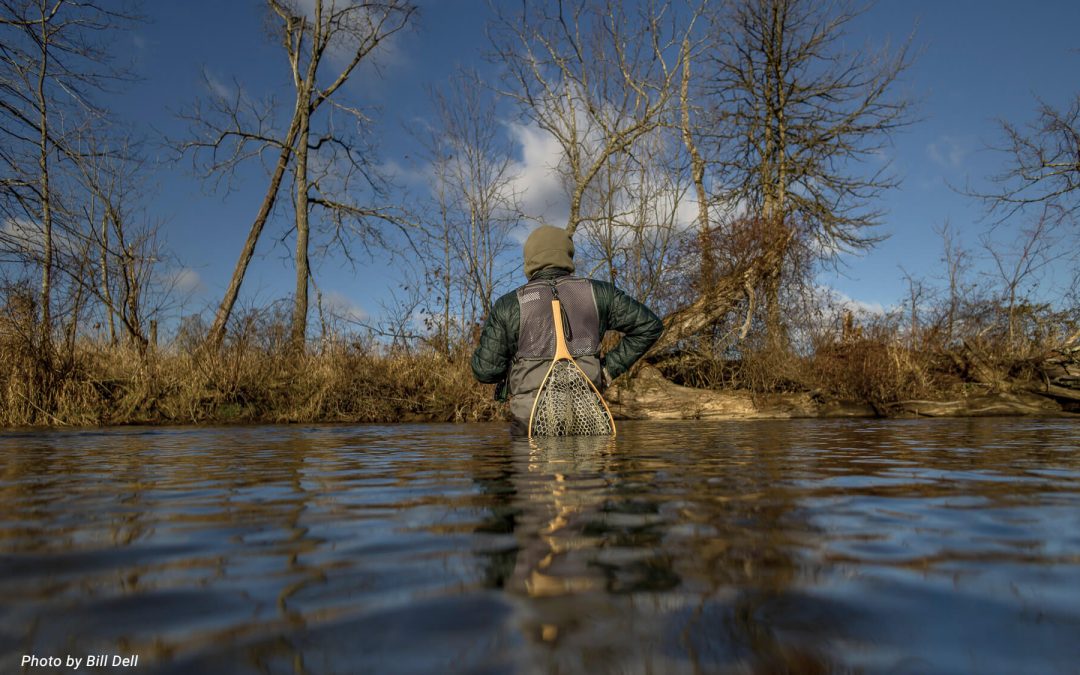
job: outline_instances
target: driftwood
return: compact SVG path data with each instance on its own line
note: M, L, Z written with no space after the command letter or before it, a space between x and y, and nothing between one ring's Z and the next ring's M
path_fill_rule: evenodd
M606 396L613 415L620 419L742 419L761 417L748 392L718 392L681 386L671 383L653 366L643 366L633 380L621 382L607 391Z
M680 386L666 380L655 367L645 365L634 379L620 382L605 392L613 415L618 419L654 420L783 419L795 418L910 417L1057 415L1063 412L1062 405L1048 397L1045 391L1034 392L1024 391L989 393L951 401L910 400L898 402L876 409L868 404L846 401L822 401L807 393L764 396L756 396L744 391L721 392ZM1071 395L1080 401L1080 392L1071 390Z
M1045 383L1032 385L1028 389L1031 393L1039 395L1046 396L1067 401L1080 402L1080 388L1068 387Z
M744 258L742 262L714 281L707 292L688 305L664 317L664 332L629 376L622 378L604 394L616 419L742 419L764 417L791 417L791 414L773 414L760 410L748 392L719 392L676 385L665 378L657 368L646 364L647 360L658 364L673 355L681 355L685 342L701 335L732 311L741 298L749 296L755 284L767 267L777 263L775 255L763 254Z
M1042 383L1029 387L1032 392L1071 402L1080 402L1080 347L1073 347L1062 350L1042 364L1040 369L1044 378Z
M1044 396L1022 392L1002 392L949 401L911 400L894 403L887 407L887 413L891 416L940 417L962 416L964 417L991 416L1053 415L1062 413L1062 406Z
M961 372L972 382L989 385L995 389L1002 389L1006 387L1006 380L1004 374L994 367L980 350L966 340L962 342L960 350L950 354L954 362L961 367Z
M834 418L855 417L872 417L877 414L873 407L861 403L840 401L820 402L810 393L784 394L756 396L746 391L717 391L680 386L669 381L653 366L643 366L633 380L622 380L606 392L606 398L616 419L685 420L748 419L782 419L816 417Z

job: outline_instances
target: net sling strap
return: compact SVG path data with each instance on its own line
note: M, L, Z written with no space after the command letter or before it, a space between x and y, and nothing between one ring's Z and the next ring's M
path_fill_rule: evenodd
M552 307L556 344L553 360L537 393L530 416L528 428L530 436L579 436L616 435L615 425L608 406L594 384L574 360L566 344L563 319L564 314L556 289L552 284Z

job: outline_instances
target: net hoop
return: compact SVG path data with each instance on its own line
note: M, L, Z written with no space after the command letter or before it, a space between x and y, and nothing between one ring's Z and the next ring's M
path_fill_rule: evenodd
M528 425L528 438L536 436L603 435L614 437L616 433L616 427L607 402L592 381L574 360L566 345L562 320L561 302L557 299L552 299L552 305L556 342L555 354L538 390L531 409ZM561 378L559 383L565 390L564 395L569 398L577 397L575 401L565 401L562 405L570 407L566 414L562 415L562 420L556 420L552 423L557 427L568 426L580 417L574 412L574 402L579 402L586 414L579 416L586 421L579 424L577 433L571 433L568 428L565 433L541 434L534 434L537 424L537 411L543 398L545 402L545 407L549 407L548 398L550 387L553 383L553 374ZM588 389L575 382L577 378L587 383ZM591 396L582 395L581 391L589 391ZM591 412L584 409L592 406ZM588 404L584 399L591 399ZM591 416L592 420L585 419Z

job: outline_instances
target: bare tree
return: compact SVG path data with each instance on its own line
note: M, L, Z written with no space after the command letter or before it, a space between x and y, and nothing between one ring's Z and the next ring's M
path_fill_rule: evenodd
M503 93L518 103L523 117L556 138L564 154L561 166L569 191L569 213L566 228L572 236L582 222L600 216L582 211L583 200L602 170L614 156L630 152L636 141L663 123L663 116L677 88L682 52L679 48L685 28L667 3L631 5L613 0L523 4L519 14L500 14L491 34L497 60L505 67Z
M682 41L682 69L678 105L678 124L681 134L682 141L690 160L691 181L694 187L697 204L698 245L700 260L698 285L702 292L711 285L715 277L716 265L711 233L710 200L706 184L706 173L708 162L701 149L702 128L700 122L700 103L695 105L695 99L702 98L696 87L692 89L695 79L692 75L692 67L701 54L701 41L693 42L689 32Z
M215 317L206 335L206 344L216 347L221 345L249 265L264 228L273 210L294 149L298 133L299 111L294 107L288 128L283 132L275 131L273 113L278 104L272 97L264 101L253 100L238 85L231 90L210 87L211 96L196 103L195 109L182 116L189 122L191 138L176 144L181 153L189 154L198 172L205 178L231 177L237 167L248 160L273 154L273 167L262 201L251 225L227 288L215 313Z
M76 2L72 0L7 0L0 4L0 121L0 170L0 214L6 219L2 244L7 253L21 258L23 263L40 267L41 282L39 303L42 344L47 347L51 341L57 253L56 242L66 210L62 203L64 165L73 157L70 136L102 114L92 99L111 82L125 77L123 72L110 66L107 37L136 18L119 3ZM37 248L27 247L13 227L23 234L31 232Z
M1035 291L1048 271L1065 259L1075 268L1077 232L1075 226L1080 208L1080 93L1064 107L1058 108L1040 100L1036 119L1022 127L1007 121L1000 122L1004 143L994 149L1005 155L1005 169L991 178L997 188L983 193L968 189L967 194L983 200L995 221L982 238L983 247L993 264L995 285L999 288L999 296L993 304L1006 314L1006 345L1010 351L1019 349L1024 342L1022 318L1040 314L1048 316L1049 304L1032 304L1035 297L1045 303L1063 299L1069 303L1069 284L1075 290L1076 276L1056 291ZM1015 232L1003 232L1015 222L1021 223Z
M1000 215L1002 220L1030 206L1055 205L1073 217L1080 211L1080 93L1068 106L1060 110L1044 102L1040 102L1036 119L1023 128L1005 120L1000 123L1006 144L996 148L1007 156L1007 168L993 178L1000 188L997 192L982 193L968 192L987 201L992 211Z
M680 142L667 126L659 127L639 139L634 153L613 157L598 175L587 202L590 209L602 217L583 222L580 231L583 236L580 258L587 263L593 263L590 274L605 268L607 278L644 302L655 303L666 285L671 283L676 262L673 258L689 223L682 220L691 178L680 165Z
M961 244L953 227L947 220L940 228L934 228L942 240L942 252L941 261L944 265L947 299L944 309L944 337L946 345L950 345L957 334L957 325L960 321L961 309L967 298L969 287L965 280L972 264L972 253Z
M766 328L774 344L785 343L780 304L783 268L799 260L804 275L810 273L815 260L833 260L841 252L867 248L880 239L869 231L882 214L871 205L872 198L895 184L880 153L894 130L909 121L910 101L895 94L897 79L909 63L906 44L897 53L844 50L844 29L860 12L819 0L751 0L730 3L712 19L715 45L710 96L715 100L715 123L725 150L716 167L724 184L719 195L729 203L743 205L763 223L776 222L770 229L779 265L765 275Z
M497 289L512 271L503 256L511 247L510 233L523 219L518 196L514 189L512 149L496 114L495 104L476 73L461 72L452 78L445 89L431 91L436 118L425 144L433 172L433 186L436 192L437 234L445 257L440 274L444 276L445 319L449 320L450 295L456 295L462 326L470 326L489 313Z
M296 243L295 256L296 280L292 320L291 343L296 348L303 346L307 325L310 271L311 208L318 206L328 209L339 225L343 218L359 219L384 217L385 212L349 203L347 184L340 191L329 191L317 178L318 169L311 165L312 153L326 147L331 157L323 163L321 177L325 179L338 169L345 169L345 181L357 171L372 183L370 171L373 167L367 156L340 134L335 134L335 124L327 124L327 132L313 137L312 119L317 110L333 97L359 65L385 40L405 27L416 8L402 0L339 4L315 0L310 17L299 3L276 0L267 0L280 19L297 101L297 138L294 177L295 196L294 203ZM360 109L331 102L334 111L352 118L357 125L369 122ZM332 70L329 77L320 72L328 54L341 51L345 64Z
M907 297L906 302L908 314L908 341L910 349L916 349L920 328L920 317L926 303L932 291L922 278L915 277L902 266L900 268L904 280L907 284Z
M428 223L422 223L421 230L429 255L420 256L420 263L425 269L424 273L429 288L436 290L431 300L440 305L441 313L431 309L427 312L429 328L437 330L436 347L449 354L455 307L455 294L460 285L458 276L461 272L460 259L455 256L455 239L453 232L457 224L452 213L454 201L445 177L449 172L446 165L453 156L447 154L433 133L434 146L430 148L432 173L434 177L431 188L432 192L433 216Z
M578 258L589 266L589 276L594 275L602 270L605 277L614 284L620 279L620 256L626 243L626 225L642 203L635 203L630 193L631 173L636 167L630 154L622 153L610 158L599 170L590 187L583 196L583 208L594 217L581 222L579 239L583 240L578 246Z
M1004 308L1007 319L1007 346L1011 349L1016 348L1021 337L1019 327L1019 310L1040 280L1043 273L1055 262L1070 256L1075 256L1075 252L1061 244L1064 227L1068 220L1068 213L1054 204L1044 203L1040 213L1028 226L1021 229L1013 242L1008 245L993 241L988 234L983 237L983 246L992 260L1000 288L999 304Z
M296 287L293 306L292 343L302 347L307 325L309 282L311 278L311 211L317 207L325 209L336 228L331 239L346 244L344 224L389 217L387 209L355 204L347 196L357 175L375 189L378 180L368 146L346 131L347 127L362 128L371 122L359 108L336 102L335 96L356 70L387 39L407 26L416 8L405 0L362 2L267 0L268 6L279 21L278 29L288 60L295 101L287 131L274 133L273 102L256 103L238 88L227 96L211 98L208 112L198 109L187 117L191 120L195 138L180 145L210 175L226 175L243 161L270 152L277 154L269 184L209 333L208 344L219 345L247 269L291 163L294 192ZM317 112L329 107L324 128L313 127ZM350 120L347 124L333 122L335 115Z
M83 194L79 229L71 238L80 242L79 251L72 256L72 263L64 267L71 276L71 282L97 301L109 330L110 342L117 343L120 330L143 355L152 343L153 326L170 301L174 282L164 271L170 259L159 236L159 225L148 213L145 204L148 192L143 176L147 174L147 165L137 144L127 139L86 134L80 142L76 165L79 191Z
M664 317L665 332L650 350L650 355L659 356L679 352L705 335L735 309L743 298L747 301L747 314L740 330L740 338L745 338L751 324L751 316L757 305L757 296L754 289L758 282L781 264L782 248L775 246L778 224L775 220L749 217L732 217L719 224L712 232L714 251L716 255L717 272L714 282L705 290ZM722 241L723 247L715 246Z

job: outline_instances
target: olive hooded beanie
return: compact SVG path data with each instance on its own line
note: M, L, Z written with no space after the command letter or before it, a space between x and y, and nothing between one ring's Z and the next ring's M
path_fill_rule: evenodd
M541 270L551 268L559 268L572 272L576 269L573 261L574 247L572 239L565 229L548 225L543 225L531 232L524 245L524 269L526 277L531 279L534 274Z

